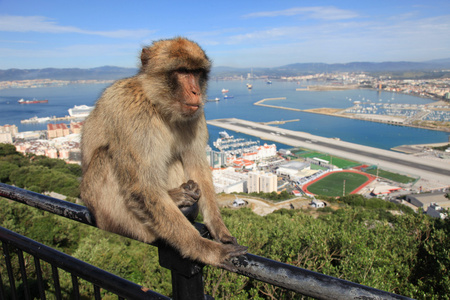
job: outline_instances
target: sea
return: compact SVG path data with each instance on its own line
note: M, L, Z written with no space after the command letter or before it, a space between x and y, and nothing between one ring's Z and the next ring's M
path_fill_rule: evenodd
M310 113L257 106L253 104L263 99L284 97L285 100L266 101L265 104L277 105L286 107L302 109L323 108L347 108L352 106L354 101L370 101L378 103L417 104L425 104L434 101L428 99L405 94L365 89L330 91L296 91L314 83L308 82L296 82L274 81L270 84L263 80L253 80L217 81L211 80L208 87L208 99L213 100L219 97L220 101L208 101L205 106L206 119L236 118L259 122L264 122L299 119L299 121L285 123L276 127L305 132L320 136L340 139L344 141L385 149L389 149L401 145L439 143L449 142L450 133L446 132L385 124ZM29 88L5 89L0 90L0 125L14 124L18 127L20 132L25 131L43 130L47 128L46 124L21 124L21 120L37 117L63 117L68 115L68 109L76 105L84 105L93 106L102 92L109 84L71 84L65 86ZM16 101L22 98L27 99L49 99L47 104L20 104ZM210 144L217 139L222 128L209 125ZM248 140L258 140L258 138L231 131L227 131L230 135ZM223 89L228 89L228 99L224 99ZM290 148L292 147L276 143L278 148ZM253 85L252 89L247 89L247 82ZM262 142L273 143L268 141Z

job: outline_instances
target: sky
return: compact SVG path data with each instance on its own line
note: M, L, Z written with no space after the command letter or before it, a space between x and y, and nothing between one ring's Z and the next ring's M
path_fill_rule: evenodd
M413 61L417 62L438 59L450 58L450 0L389 0L365 1L359 0L321 1L267 0L249 1L193 1L87 0L66 1L54 0L0 0L0 69L67 68L90 68L104 66L138 67L141 49L156 40L184 36L198 43L212 60L214 66L247 67L276 67L294 63L343 63L354 62Z

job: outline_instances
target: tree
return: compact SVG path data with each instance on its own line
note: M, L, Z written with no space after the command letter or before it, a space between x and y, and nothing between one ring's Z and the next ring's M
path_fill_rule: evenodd
M0 143L0 156L5 156L15 154L19 153L16 150L15 146L11 144Z

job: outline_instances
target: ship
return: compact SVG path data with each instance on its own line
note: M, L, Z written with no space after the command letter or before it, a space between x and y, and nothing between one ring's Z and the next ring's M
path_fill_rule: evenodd
M234 136L230 136L226 131L223 131L219 132L220 139L232 139L233 137Z
M29 119L23 120L21 120L22 125L23 124L34 123L45 123L50 121L52 119L49 117L45 117L39 118L36 116L33 117Z
M72 108L68 109L69 115L72 117L78 117L82 118L83 117L87 117L94 108L94 106L81 105L79 106L76 105Z
M228 93L229 91L229 90L224 88L223 90L222 88L222 93Z
M18 102L20 104L31 104L44 103L48 103L48 100L47 99L43 100L39 100L35 99L31 100L25 100L22 98L23 99L19 99Z

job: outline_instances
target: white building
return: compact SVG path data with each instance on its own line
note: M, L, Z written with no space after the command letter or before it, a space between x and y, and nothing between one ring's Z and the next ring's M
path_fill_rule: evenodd
M12 133L10 134L14 137L18 132L18 127L16 125L12 125L6 124L7 125L0 126L0 133Z
M261 191L267 193L276 192L277 190L277 177L275 174L271 173L266 173L260 177L260 187Z
M258 192L260 191L260 187L259 182L261 172L250 172L248 175L248 193Z
M291 178L295 176L297 176L300 171L310 169L310 164L305 162L292 161L287 163L280 166L277 170L277 175L281 175L288 176Z
M256 193L261 192L269 193L275 191L276 193L277 189L277 177L275 174L271 173L267 173L260 171L262 172L251 172L249 173L248 184L248 191L249 193L256 192Z
M255 151L242 154L242 158L246 159L247 160L255 161L262 160L266 158L272 157L277 155L277 151L276 146L275 144L269 145L265 144L256 148Z
M263 145L258 147L258 159L262 159L274 156L278 155L277 154L276 144L269 145L267 145L266 143Z
M13 142L12 138L12 134L8 132L0 132L0 143L7 143L12 144Z
M444 219L448 216L444 213L443 212L441 207L435 203L432 203L428 208L426 212L426 214L432 217Z
M325 207L325 203L322 201L315 199L313 199L310 205L315 208L321 208Z
M215 192L218 193L225 192L223 193L242 192L247 192L247 185L248 175L243 173L236 172L234 168L230 167L225 169L217 169L212 171L214 187L215 187Z

